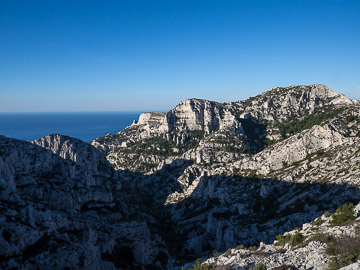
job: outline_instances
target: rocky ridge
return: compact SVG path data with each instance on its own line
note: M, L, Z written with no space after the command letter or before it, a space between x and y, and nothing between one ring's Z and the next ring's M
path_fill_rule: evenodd
M167 113L146 113L139 116L139 121L117 134L107 136L96 139L91 143L96 147L106 151L108 160L118 169L130 169L141 172L154 172L164 164L175 158L191 159L198 163L204 163L208 164L234 161L247 155L257 153L267 147L301 131L310 128L314 125L338 117L338 114L353 115L358 118L359 105L357 101L353 101L340 94L336 93L323 85L313 85L311 86L292 86L284 88L274 88L248 100L228 103L219 103L196 99L186 100ZM354 132L359 133L358 126Z

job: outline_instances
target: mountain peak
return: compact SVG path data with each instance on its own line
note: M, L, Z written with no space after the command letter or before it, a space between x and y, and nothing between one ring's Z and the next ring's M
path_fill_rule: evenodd
M327 102L327 101L333 104L345 103L349 104L353 102L348 98L343 95L336 92L331 89L325 85L321 84L314 84L312 85L294 85L286 87L276 87L266 91L258 96L273 94L278 95L287 95L304 96L304 95L315 98L319 98Z

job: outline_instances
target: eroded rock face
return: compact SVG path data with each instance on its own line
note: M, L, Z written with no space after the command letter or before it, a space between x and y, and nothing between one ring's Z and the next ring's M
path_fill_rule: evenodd
M72 161L82 169L86 180L88 185L96 185L93 175L97 176L110 177L115 179L116 188L120 190L121 184L119 173L112 169L112 165L107 161L103 152L88 144L80 140L57 134L49 134L32 142L35 144L49 150L58 156L66 160Z
M50 134L35 140L33 143L51 151L55 154L67 160L71 160L86 170L95 173L100 173L98 169L107 169L112 172L112 166L106 159L103 152L84 142L73 138L57 134ZM104 174L104 171L100 172Z
M150 265L154 263L159 251L160 238L151 233L146 223L147 217L140 221L126 221L132 210L125 204L126 196L122 195L119 183L122 179L117 172L113 171L99 151L81 141L58 135L51 135L35 141L58 154L57 155L37 145L0 136L0 198L1 202L0 209L1 214L0 223L0 268L5 269L29 269L30 266L39 269L119 269L139 265ZM141 250L139 246L148 247Z
M174 128L180 131L185 130L204 130L207 135L214 129L236 123L234 115L216 102L198 99L189 99L182 102L173 109L167 113L157 113L153 112L141 114L138 121L133 125L138 125L150 133L154 132L163 133L171 132Z
M193 130L203 130L208 133L216 128L220 126L221 120L220 111L218 107L216 102L213 102L205 100L193 99L189 99L181 103L172 110L167 114L167 121L170 132L173 128L177 128L180 130L184 129Z
M266 175L271 171L280 169L286 166L305 159L307 156L317 153L315 152L326 150L346 143L347 142L354 141L354 138L345 138L330 125L323 126L315 126L309 130L303 132L297 136L294 136L273 146L266 149L250 158L246 158L239 162L239 167L244 170L255 170L260 174Z
M237 103L244 107L244 114L248 113L254 117L260 116L265 119L270 121L275 120L283 121L290 116L301 116L305 113L310 114L314 113L317 109L331 105L339 105L341 106L352 105L356 102L354 102L343 95L337 93L325 86L320 84L314 84L316 85L302 86L276 87L267 91L252 99L250 99L244 102L241 101Z

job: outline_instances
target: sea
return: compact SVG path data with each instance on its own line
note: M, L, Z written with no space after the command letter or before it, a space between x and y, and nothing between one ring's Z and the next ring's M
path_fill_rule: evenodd
M90 142L96 138L103 136L109 133L114 134L122 130L126 127L132 124L133 121L138 119L141 112L68 112L66 113L0 113L0 135L27 141L32 141L40 137L45 136L51 133L55 133L70 136L82 140L86 142Z

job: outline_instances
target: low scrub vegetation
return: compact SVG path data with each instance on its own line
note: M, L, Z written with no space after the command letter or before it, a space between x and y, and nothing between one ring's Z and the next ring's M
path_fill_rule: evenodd
M325 221L321 219L323 218L319 217L314 221L313 220L312 225L319 226Z
M331 242L327 243L328 247L326 250L326 254L334 256L330 260L328 267L329 270L339 269L340 268L348 265L352 263L357 261L360 257L360 236L354 237L347 236L343 236L338 238L333 239Z
M327 244L334 242L335 238L331 235L324 233L317 233L313 235L309 240L310 241L316 241Z
M187 268L186 270L231 270L230 265L222 265L214 266L207 264L203 264L199 261L201 260L196 260L192 268ZM182 268L181 270L185 270L186 269Z
M330 225L333 226L341 226L345 224L347 222L355 219L354 213L353 204L344 204L344 205L337 209L335 213L332 216L332 220L330 221Z
M304 238L302 234L298 232L296 233L295 234L291 236L291 238L290 242L292 246L294 246L298 245L302 243Z
M276 239L278 242L274 245L280 246L285 245L283 244L289 243L294 247L302 243L303 243L304 238L302 234L298 232L297 232L293 235L289 235L291 234L285 235L278 235L277 234Z
M275 243L275 245L280 246L285 244L289 242L291 238L291 235L287 234L289 235L285 235L279 234L281 235L277 235L276 238L277 241L279 241Z
M324 122L329 120L338 115L341 111L340 109L335 109L330 106L322 111L314 113L306 116L301 120L300 121L297 119L291 118L287 121L281 124L279 124L279 132L282 138L284 139L288 137L298 133L306 129L309 129L315 125L318 125Z
M257 265L254 269L253 267L253 270L267 270L266 266L262 264Z
M277 266L279 267L272 268L272 270L294 270L297 268L291 265L283 265L281 266Z

